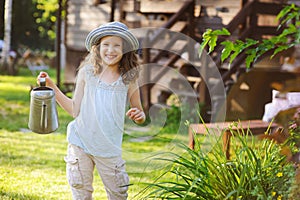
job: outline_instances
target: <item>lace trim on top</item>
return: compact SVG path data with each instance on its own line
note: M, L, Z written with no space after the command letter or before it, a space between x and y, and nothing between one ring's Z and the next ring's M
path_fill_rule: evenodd
M108 83L101 81L99 77L94 74L93 70L93 66L89 65L90 66L86 66L86 70L87 80L90 80L90 84L97 86L98 88L102 88L102 89L118 91L119 90L124 90L124 86L126 88L128 87L123 83L122 76L119 77L116 81L112 83Z

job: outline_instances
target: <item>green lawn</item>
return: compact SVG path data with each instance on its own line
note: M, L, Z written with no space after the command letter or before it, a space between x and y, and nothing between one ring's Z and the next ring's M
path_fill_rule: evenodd
M71 193L65 175L65 167L64 158L67 146L66 135L66 126L72 118L58 106L60 128L54 133L44 135L33 133L28 129L29 104L30 96L30 88L36 86L36 77L32 76L28 69L20 69L19 76L0 76L0 200L34 200L43 199L64 200L71 199ZM167 164L154 158L160 157L165 158L164 152L171 152L181 156L183 149L176 146L180 143L188 144L188 139L187 130L177 131L178 123L174 123L175 116L175 112L170 116L171 125L164 129L159 126L151 124L145 127L140 127L127 120L125 126L125 130L123 146L123 156L127 163L127 171L130 177L129 199L135 199L140 200L140 196L137 196L145 186L143 183L153 183L158 176L163 172L158 169L162 169ZM95 170L94 190L94 200L106 200L106 195L101 181ZM213 145L205 140L205 147L200 151L207 152L206 148L211 149ZM299 188L297 187L291 200L299 199ZM50 69L49 74L55 78L55 71ZM161 119L151 119L157 120L160 125ZM166 176L165 179L169 180L171 176ZM208 137L200 137L201 140Z
M63 159L65 155L67 144L65 135L67 123L73 119L67 115L62 109L58 107L60 126L58 130L54 133L45 135L36 134L29 131L27 125L28 121L30 93L30 87L36 85L36 77L32 76L28 69L21 69L18 76L0 76L0 183L0 199L26 199L30 200L39 199L71 199L71 195L68 184L65 177L65 164ZM129 125L125 125L132 131L124 136L124 158L127 162L127 170L129 174L131 184L129 192L129 199L133 199L142 189L141 182L152 182L159 173L157 169L163 166L161 164L152 160L153 156L169 150L177 151L175 145L179 141L187 144L188 140L187 133L165 133L152 126L132 129ZM96 174L94 182L94 195L95 199L106 199L105 193L100 178ZM55 70L50 70L50 76L55 77Z

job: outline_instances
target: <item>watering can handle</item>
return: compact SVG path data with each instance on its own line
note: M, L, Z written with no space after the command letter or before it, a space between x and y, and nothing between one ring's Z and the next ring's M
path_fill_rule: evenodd
M43 101L42 108L41 120L40 123L41 123L40 126L44 129L48 128L47 127L47 106Z
M46 86L46 78L39 78L40 87L41 86Z

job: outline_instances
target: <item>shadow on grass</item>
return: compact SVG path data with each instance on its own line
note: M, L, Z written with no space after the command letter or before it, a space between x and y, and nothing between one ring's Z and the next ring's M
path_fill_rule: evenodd
M0 194L1 200L13 200L11 199L16 200L38 200L42 199L41 197L33 195L28 195L20 194L12 192L10 192L2 191L0 187Z

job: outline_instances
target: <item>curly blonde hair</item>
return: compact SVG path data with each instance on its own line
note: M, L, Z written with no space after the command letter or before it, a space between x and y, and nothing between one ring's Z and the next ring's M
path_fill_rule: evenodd
M128 84L132 81L135 81L139 76L140 69L139 66L137 55L134 51L130 51L124 53L119 64L119 71L122 77L122 80L124 84ZM100 54L100 39L96 44L92 46L90 53L86 56L84 60L81 64L79 68L83 67L85 64L89 63L93 65L93 69L94 75L98 75L102 72L103 68L102 64L101 66L102 60ZM128 44L127 42L123 40L123 53L126 49L130 49L128 48Z

